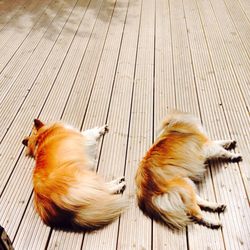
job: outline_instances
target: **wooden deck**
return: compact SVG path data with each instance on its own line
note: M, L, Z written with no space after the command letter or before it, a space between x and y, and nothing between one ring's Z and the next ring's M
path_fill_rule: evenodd
M250 249L250 212L249 205L250 191L249 187L250 177L250 0L35 0L0 0L0 203L0 223L6 230L16 249L52 249L121 250L138 249L142 250L183 249L199 250L204 249ZM30 132L33 119L37 117L45 121L63 120L81 129L89 128L98 125L109 124L110 132L103 138L97 170L108 180L125 174L127 184L127 188L124 194L130 197L130 208L121 218L103 229L92 233L71 233L55 230L44 225L33 209L32 174L33 160L25 157L21 140ZM153 141L159 122L172 107L193 113L200 117L208 132L215 139L235 138L238 143L237 151L243 155L243 163L217 163L209 167L203 182L199 185L199 191L202 197L227 204L227 211L219 216L224 226L221 230L210 230L198 225L192 225L180 232L175 232L146 218L137 207L134 194L135 187L134 176L139 161ZM207 213L211 218L219 215Z

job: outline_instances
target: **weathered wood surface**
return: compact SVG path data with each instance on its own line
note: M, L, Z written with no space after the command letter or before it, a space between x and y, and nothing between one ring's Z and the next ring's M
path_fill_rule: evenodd
M49 0L42 1L19 0L1 0L0 5L0 222L7 232L16 249L144 249L250 249L250 212L249 207L250 155L250 5L248 0ZM105 124L109 125L110 133L104 136L100 149L97 171L108 180L125 174L128 189L123 193L129 197L130 207L119 219L103 229L92 233L70 233L52 229L44 225L34 210L33 204L32 173L34 161L25 157L21 140L30 132L32 120L37 117L49 121L62 120L82 129ZM215 231L196 225L192 225L181 231L173 231L151 220L143 215L136 204L134 178L137 166L144 153L154 140L159 123L168 110L174 108L194 113L201 119L211 137L215 139L235 138L238 143L237 151L242 153L244 162L231 164L221 163L213 164L209 167L203 182L199 184L200 195L206 199L227 203L227 211L219 216L224 226L221 230ZM219 215L207 213L211 217L215 218Z

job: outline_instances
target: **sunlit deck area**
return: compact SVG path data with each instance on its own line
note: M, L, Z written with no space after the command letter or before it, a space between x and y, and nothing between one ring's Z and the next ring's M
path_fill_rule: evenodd
M32 0L0 0L0 207L0 225L4 227L16 250L41 249L128 250L132 249L147 250L184 250L250 249L250 211L249 207L250 157L250 0ZM62 120L80 129L85 129L108 123L110 131L101 142L97 171L108 180L125 175L127 187L123 195L129 196L130 207L119 219L99 231L76 233L61 231L45 226L34 210L33 201L32 174L35 160L25 157L22 139L31 132L33 119L38 117L47 122ZM174 231L146 217L139 209L136 203L134 178L138 163L154 140L159 123L169 110L175 108L193 113L200 118L210 136L215 139L234 138L237 142L236 152L242 153L243 161L239 163L230 163L220 162L209 165L206 175L199 185L200 196L209 200L227 204L226 212L220 215L205 212L209 218L220 218L224 227L219 230L212 230L196 224L188 226L185 230Z

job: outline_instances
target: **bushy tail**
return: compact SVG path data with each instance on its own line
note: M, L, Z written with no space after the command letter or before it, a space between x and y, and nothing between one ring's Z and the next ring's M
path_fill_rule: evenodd
M105 193L96 200L92 200L86 207L82 209L77 211L74 218L74 223L77 227L81 227L90 230L99 228L104 226L111 222L115 219L119 217L123 211L127 208L128 204L128 200L125 198L121 196L117 195L107 194Z
M159 214L160 218L171 227L180 229L184 227L188 224L190 223L190 219L188 215L187 214L187 210L185 204L184 204L180 195L178 192L170 192L152 198L152 202L153 206L158 214Z
M172 228L180 229L184 227L191 222L191 221L187 213L187 209L185 205L181 196L180 190L172 190L161 195L153 195L145 200L144 197L138 197L139 206L146 214L155 219L159 221L162 221Z

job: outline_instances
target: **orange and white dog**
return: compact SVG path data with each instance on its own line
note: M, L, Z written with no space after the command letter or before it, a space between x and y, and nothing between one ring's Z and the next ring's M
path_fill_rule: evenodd
M27 154L35 158L36 163L33 175L34 193L35 206L38 213L47 225L67 229L95 229L104 226L119 216L123 211L126 206L127 201L122 197L115 194L123 192L125 186L125 182L123 177L107 183L92 170L96 162L95 158L97 150L98 141L108 130L107 126L88 130L81 133L75 129L60 122L49 125L45 125L39 120L35 118L33 129L31 135L23 140L23 144L27 147Z
M136 176L137 194L138 202L139 206L145 214L160 221L164 222L171 227L177 228L181 228L193 221L213 229L221 227L220 222L212 222L205 218L201 213L201 209L205 209L214 212L223 212L226 206L204 200L196 194L196 189L193 181L199 181L204 174L206 161L219 158L226 159L236 162L242 160L241 155L226 151L236 146L236 142L231 140L225 140L213 141L209 139L199 121L190 114L174 111L167 116L162 125L160 134L145 156L140 163Z

